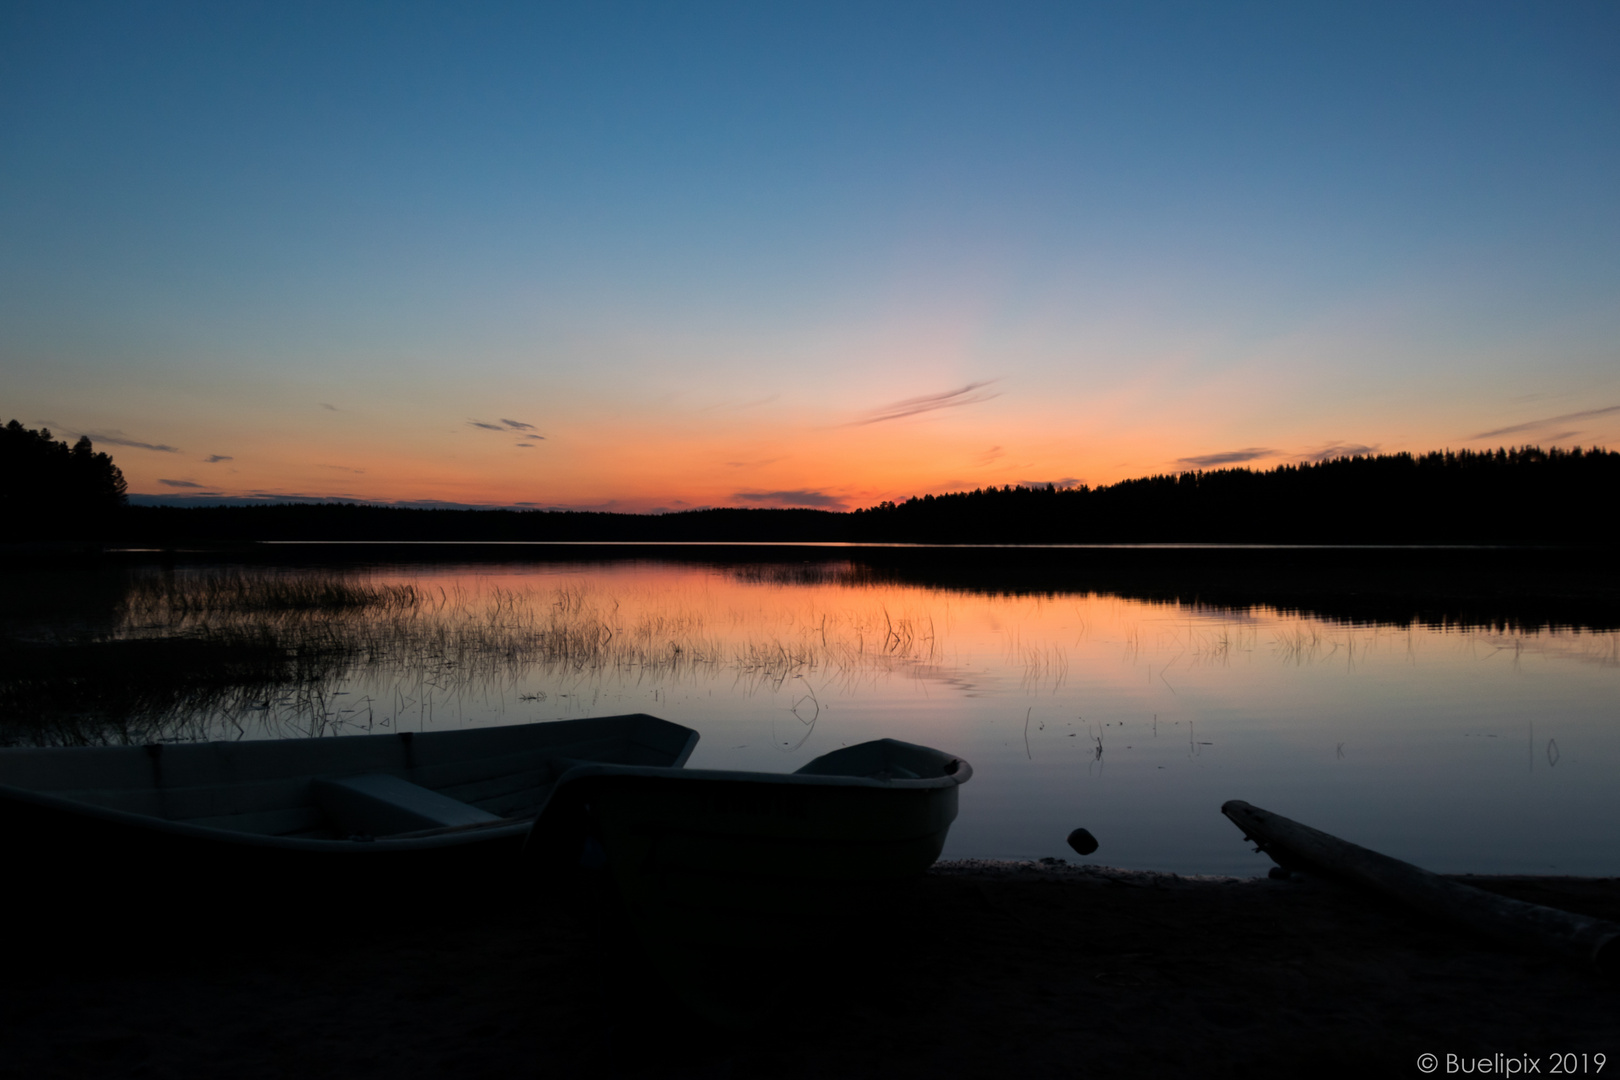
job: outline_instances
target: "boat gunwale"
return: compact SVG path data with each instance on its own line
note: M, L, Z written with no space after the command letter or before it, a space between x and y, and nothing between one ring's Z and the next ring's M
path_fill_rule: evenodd
M881 779L869 776L833 774L774 773L710 769L691 769L656 766L635 766L593 763L574 766L558 777L552 798L570 781L599 777L631 777L666 778L693 781L745 782L775 785L864 788L882 790L938 790L960 785L971 777L972 771L967 762L957 759L960 763L957 773L940 777Z
M891 739L876 739L868 743L889 744L933 755L955 766L952 772L936 777L886 778L850 773L783 773L657 766L624 765L602 762L582 762L559 774L548 802L556 797L570 781L596 777L632 777L677 778L682 780L760 783L775 785L866 788L882 790L935 790L963 785L973 776L972 764L962 758L933 748Z
M140 743L69 746L0 746L0 757L58 757L66 754L95 753L131 754L156 747L161 749L223 746L249 748L289 745L332 747L345 744L355 746L371 740L385 741L391 738L411 741L438 742L444 738L477 733L510 733L565 724L584 725L613 721L624 722L648 720L687 732L684 744L675 761L675 768L688 760L698 741L699 732L682 724L645 713L638 712L599 717L579 717L485 725L445 730L364 732L336 735L163 741ZM0 781L0 788L32 790Z
M350 854L375 853L438 848L524 835L534 822L532 814L476 829L464 828L435 836L370 837L363 839L333 839L268 835L195 824L121 810L38 791L0 784L0 806L7 801L26 803L82 819L91 819L126 827L146 833L163 833L187 839L206 840L239 846Z

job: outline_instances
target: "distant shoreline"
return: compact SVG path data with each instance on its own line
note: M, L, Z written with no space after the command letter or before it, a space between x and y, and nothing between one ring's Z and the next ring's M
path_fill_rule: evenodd
M110 471L111 494L83 498L18 464L31 486L0 498L1 541L94 541L115 548L183 548L251 544L427 544L659 546L1007 547L1073 550L1243 548L1266 550L1339 549L1620 548L1608 509L1620 495L1620 451L1523 447L1515 450L1407 453L1341 458L1262 471L1234 468L1140 477L1100 487L1004 486L926 495L849 510L731 505L649 514L520 506L476 508L328 501L236 501L221 495L217 504L152 505L150 495L125 496L122 477L104 454L94 460ZM73 462L76 451L18 428L29 447Z
M1114 595L1125 599L1239 613L1257 607L1352 624L1462 628L1620 630L1620 563L1612 547L1572 545L1260 544L928 544L809 541L300 541L149 545L0 545L0 574L38 579L47 574L67 579L116 578L153 569L242 567L332 573L460 567L477 574L480 567L644 563L707 567L765 582L935 589L985 595Z
M894 542L860 541L721 540L308 540L265 540L252 542L263 546L333 546L340 547L401 546L443 547L476 546L587 548L591 547L746 548L904 549L937 550L985 549L990 550L1020 550L1263 551L1276 550L1299 551L1524 551L1581 549L1587 544L1422 543L1242 543L1198 542L1086 543ZM107 547L108 553L164 549Z

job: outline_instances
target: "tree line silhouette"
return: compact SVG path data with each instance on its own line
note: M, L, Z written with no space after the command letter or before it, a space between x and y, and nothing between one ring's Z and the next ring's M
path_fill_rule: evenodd
M1149 476L1097 487L1007 486L906 499L848 512L805 509L719 508L660 514L488 509L417 509L358 504L292 504L198 507L125 506L124 478L106 453L96 453L86 437L71 448L12 420L0 439L6 539L106 537L139 544L238 543L279 540L470 542L791 542L1013 544L1120 543L1483 544L1616 546L1608 515L1620 491L1620 453L1599 449L1509 449L1358 456L1258 470L1235 468Z
M1620 490L1620 454L1600 449L1546 450L1529 446L1510 450L1380 454L1277 467L1262 471L1239 468L1157 475L1095 488L1007 487L916 498L854 512L855 531L865 539L894 541L1063 543L1172 542L1239 543L1612 543L1611 509Z
M562 511L408 509L348 504L195 508L131 507L131 538L239 542L258 540L573 541L655 542L1042 543L1570 544L1611 546L1616 542L1607 518L1620 490L1620 452L1523 448L1508 450L1385 454L1255 470L1240 468L1151 476L1093 488L1007 486L912 498L845 513L806 509L719 508L655 515Z
M126 503L126 481L107 453L94 451L90 438L82 437L72 446L55 439L49 429L30 430L14 419L0 429L0 539L9 542L40 540L101 538L121 522L116 519Z

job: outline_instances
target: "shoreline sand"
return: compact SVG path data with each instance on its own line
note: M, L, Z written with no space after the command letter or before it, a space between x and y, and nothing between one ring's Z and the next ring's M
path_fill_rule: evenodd
M1420 1053L1475 1058L1530 1056L1547 1075L1550 1054L1586 1054L1586 1072L1620 1070L1620 983L1549 956L1513 950L1320 881L1191 877L1087 866L964 860L940 864L842 948L805 955L793 926L783 926L774 1005L752 1031L716 1031L681 1011L613 934L518 887L489 897L436 895L382 920L348 909L339 898L317 898L308 910L198 921L184 912L130 922L113 896L50 930L12 918L5 987L0 997L0 1077L203 1076L671 1076L1278 1076L1320 1072L1415 1076ZM1620 878L1466 877L1489 890L1620 922Z

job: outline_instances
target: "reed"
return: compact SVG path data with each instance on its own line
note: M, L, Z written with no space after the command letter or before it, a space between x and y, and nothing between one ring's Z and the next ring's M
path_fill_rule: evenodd
M132 583L124 599L124 619L131 624L170 626L184 620L204 620L217 617L298 612L400 611L417 608L424 599L422 591L412 584L377 584L334 573L255 573L243 571L215 572L142 576Z
M276 636L261 633L217 632L179 636L54 642L0 642L0 743L46 745L150 742L158 739L196 737L212 718L247 714L287 689L319 686L337 679L345 665L344 657L310 642L293 652Z
M390 725L403 715L427 715L461 695L515 694L530 678L602 678L674 682L728 671L749 685L773 690L811 674L846 680L931 664L937 651L932 620L887 610L821 614L760 631L756 612L729 612L730 625L712 630L701 613L680 608L624 604L575 582L555 589L433 589L375 581L360 575L219 571L145 576L129 586L114 630L51 642L0 642L0 743L81 743L321 734Z

